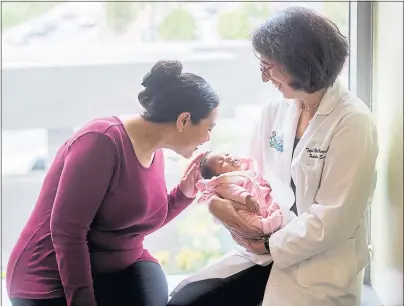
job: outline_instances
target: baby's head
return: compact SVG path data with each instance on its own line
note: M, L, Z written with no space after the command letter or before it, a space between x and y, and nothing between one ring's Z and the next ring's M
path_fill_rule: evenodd
M205 179L210 179L214 177L214 176L218 176L225 173L236 171L241 171L241 165L240 161L236 158L228 154L219 153L207 152L202 159L200 164L201 176Z

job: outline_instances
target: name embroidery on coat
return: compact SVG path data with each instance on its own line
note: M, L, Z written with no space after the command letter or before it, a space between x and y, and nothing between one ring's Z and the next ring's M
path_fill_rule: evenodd
M326 150L324 150L316 148L310 148L306 147L306 150L309 155L309 158L318 159L325 159L326 155L327 155L328 149Z

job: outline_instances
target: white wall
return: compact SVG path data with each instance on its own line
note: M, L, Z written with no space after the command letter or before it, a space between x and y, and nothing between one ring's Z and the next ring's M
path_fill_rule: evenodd
M13 56L22 59L20 63L8 58L2 72L2 95L3 129L8 130L41 128L56 129L80 126L86 122L97 117L137 113L140 108L137 99L137 94L142 88L140 84L144 75L158 59L168 57L169 52L157 54L145 59L135 53L131 57L122 55L114 49L95 57L93 61L87 58L89 50L85 48L73 54L77 56L76 62L72 57L64 58L59 47L51 47L50 54L54 54L56 58L51 58L47 62L46 57L49 53L41 53L41 49L22 48L21 53ZM179 52L171 54L171 58L178 59L184 63L184 71L189 71L203 76L218 93L222 100L222 114L230 115L236 105L249 104L253 103L262 105L271 95L276 94L276 89L260 82L259 63L254 55L248 42L218 44L215 50L200 50L201 47L194 46L190 55ZM178 45L186 50L188 45ZM30 60L22 61L29 56Z
M374 54L373 108L377 121L379 133L378 183L372 208L372 242L374 250L374 257L371 267L371 281L376 292L382 301L384 306L393 306L403 305L403 2L374 2Z

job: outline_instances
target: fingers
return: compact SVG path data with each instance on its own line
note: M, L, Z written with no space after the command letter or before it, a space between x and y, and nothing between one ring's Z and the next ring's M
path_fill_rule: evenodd
M251 202L251 211L255 214L259 214L258 206L258 202L254 200Z
M212 197L209 205L209 209L211 213L223 223L226 227L230 229L239 232L240 236L249 238L258 237L261 235L261 232L256 228L249 225L237 212L233 207L239 207L243 209L241 210L246 210L246 206L242 204L230 201L230 200L221 199L216 197Z
M238 225L232 225L230 226L223 222L228 230L235 235L240 239L256 239L261 237L262 236L262 232L261 231L257 231L254 227L252 232L243 228L242 226Z
M246 203L247 207L250 212L255 213L254 210L254 200L251 195L248 195L246 198Z
M254 207L255 211L255 214L259 215L260 214L259 207L258 203L255 203Z
M255 227L250 226L250 224L243 218L238 214L236 210L231 210L227 212L227 218L225 218L229 220L228 225L232 228L236 229L243 234L244 237L251 235L249 234L254 234L255 230ZM245 211L245 207L244 205L244 209Z
M250 212L255 214L254 207L254 205L250 202L248 202L247 205L248 209Z
M236 213L236 215L231 217L233 218L232 223L229 227L236 231L239 235L240 237L245 238L256 238L261 236L262 232L258 229L257 228L250 225L242 218Z
M240 202L231 201L231 205L232 205L234 209L239 210L248 210L248 207L244 204L238 203Z
M186 173L190 170L189 169L193 167L193 165L199 165L199 163L204 156L205 156L206 152L202 152L200 153L193 158L188 165L185 170L185 174Z
M196 172L198 167L197 166L196 164L193 164L187 172L185 172L184 179L188 181L189 180L195 181L195 172Z
M184 172L184 177L188 177L190 175L194 176L194 180L195 182L201 178L200 169L199 165L201 158L202 160L203 155L199 154L186 168Z
M245 230L239 223L243 221L243 219L236 213L232 213L227 216L226 220L221 220L225 226L230 232L231 233L237 234L238 237L245 237L247 234Z

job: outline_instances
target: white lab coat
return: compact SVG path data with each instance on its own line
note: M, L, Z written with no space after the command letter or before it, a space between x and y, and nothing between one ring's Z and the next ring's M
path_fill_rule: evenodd
M266 178L272 186L274 197L285 214L289 214L294 198L290 185L291 176L296 184L296 202L298 218L294 214L289 223L270 237L269 242L272 257L267 255L268 262L273 259L273 265L264 296L263 306L359 306L363 279L363 270L370 261L364 223L364 214L374 189L376 173L375 164L378 152L377 133L369 110L366 105L346 89L338 80L325 94L318 109L292 155L295 133L301 109L299 105L293 101L282 99L268 103L262 113L261 120L251 142L251 157L256 159ZM206 269L196 274L181 284L179 288L188 282L200 279L214 277L225 277L251 266L255 260L250 260L250 264L246 264L247 257L238 252L226 256ZM238 264L241 258L245 259L243 264Z

